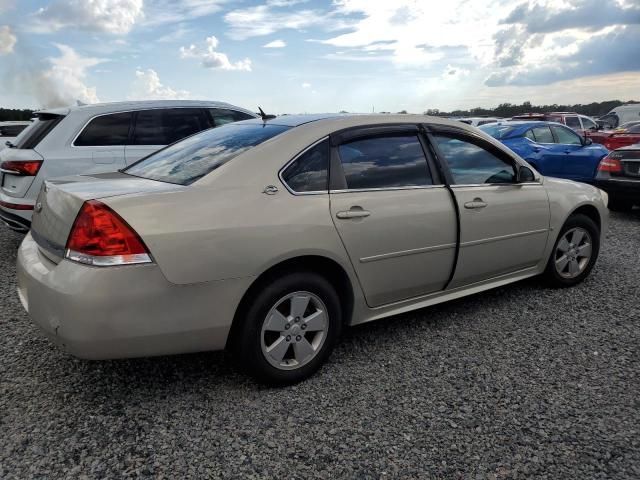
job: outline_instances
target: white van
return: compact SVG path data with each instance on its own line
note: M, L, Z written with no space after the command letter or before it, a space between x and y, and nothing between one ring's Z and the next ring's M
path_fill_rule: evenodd
M598 124L605 126L605 128L616 128L624 123L640 120L640 103L635 104L629 104L620 106L613 109L608 113L597 120Z
M17 231L25 231L29 229L34 206L42 184L45 179L79 174L113 172L127 166L167 145L200 131L228 123L258 117L253 112L226 103L203 101L137 101L131 102L85 105L36 112L36 119L15 141L10 147L0 151L0 219L10 228Z

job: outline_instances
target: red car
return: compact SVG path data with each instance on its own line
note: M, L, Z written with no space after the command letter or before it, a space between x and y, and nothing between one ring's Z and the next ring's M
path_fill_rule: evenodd
M598 127L597 123L589 117L573 112L549 112L544 114L532 113L519 115L512 117L512 120L524 120L545 121L561 123L572 129L582 136L587 132L597 131Z
M640 123L633 122L629 127L623 126L614 130L604 130L593 132L588 132L587 135L592 141L603 145L610 150L615 150L622 147L635 144L640 143Z

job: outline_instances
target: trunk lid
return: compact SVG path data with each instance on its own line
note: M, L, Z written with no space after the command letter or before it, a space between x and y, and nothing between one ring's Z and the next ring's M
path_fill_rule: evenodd
M85 201L90 200L97 200L122 195L184 189L186 187L135 177L118 172L68 177L45 181L36 202L32 220L31 233L41 252L51 260L57 263L64 257L65 246L70 232L78 213Z

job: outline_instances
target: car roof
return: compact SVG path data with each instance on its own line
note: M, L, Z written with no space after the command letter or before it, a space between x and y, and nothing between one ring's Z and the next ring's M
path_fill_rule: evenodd
M413 114L354 114L326 113L321 114L282 115L271 119L263 120L260 118L252 119L236 122L236 124L261 124L261 123L291 127L297 127L305 125L336 131L342 128L348 128L362 126L383 124L409 124L432 123L453 126L457 128L472 131L477 131L475 128L459 121L425 115Z
M31 121L29 120L25 121L0 121L0 126L4 126L21 125L27 125L31 124Z
M190 107L225 108L242 111L256 116L254 112L225 102L215 101L185 100L142 100L140 101L131 101L85 104L59 108L45 109L35 112L38 114L44 114L67 115L73 111L87 111L93 114L117 112L132 110L163 108L186 108Z

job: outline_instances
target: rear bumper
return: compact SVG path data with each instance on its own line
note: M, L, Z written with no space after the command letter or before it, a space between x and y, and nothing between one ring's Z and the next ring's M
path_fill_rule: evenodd
M29 230L31 223L34 202L21 198L17 199L0 192L0 202L11 204L16 204L29 206L31 209L25 210L13 209L0 205L0 220L11 229L22 232L25 232Z
M228 280L180 286L168 282L156 264L101 268L86 266L65 260L56 265L44 257L31 235L27 234L18 251L18 294L24 307L33 321L53 341L75 356L90 359L105 359L148 356L224 349L235 311L243 294L251 283L251 278Z
M596 186L608 193L611 198L634 201L640 202L640 179L636 180L628 179L596 179Z
M9 228L15 231L22 232L26 232L30 229L31 221L18 214L19 211L11 210L0 207L0 221L6 225Z

